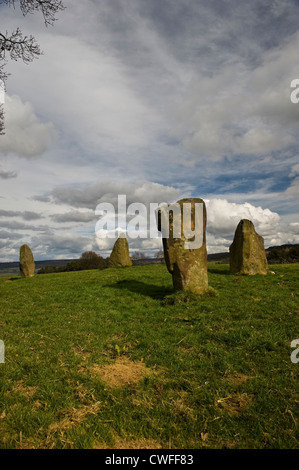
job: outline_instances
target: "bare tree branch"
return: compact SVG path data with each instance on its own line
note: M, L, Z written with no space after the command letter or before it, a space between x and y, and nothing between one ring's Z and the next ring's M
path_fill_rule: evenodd
M0 4L4 3L15 8L16 3L18 2L23 15L25 16L29 13L34 13L37 11L41 11L43 15L46 26L51 25L56 21L56 16L55 18L56 13L65 9L62 0L0 0Z
M3 64L1 65L0 66L0 135L3 135L4 133L4 102L5 86L5 82L6 74L4 68L4 64Z
M3 63L0 66L0 79L5 81L7 77L3 69L8 54L11 60L16 60L21 59L27 64L42 54L41 50L39 45L33 36L24 36L20 28L17 28L10 36L6 30L6 33L0 31L0 59ZM24 16L25 16L29 13L31 14L37 11L41 11L43 16L44 20L46 26L51 25L56 21L56 16L57 12L65 9L61 0L0 0L0 4L5 4L15 9L17 2Z
M0 60L3 61L6 59L6 54L8 53L13 61L14 60L22 59L26 63L30 63L35 58L42 54L42 53L38 44L33 36L24 36L18 27L9 37L8 33L4 34L0 33ZM0 76L3 81L3 76L2 78L0 74Z
M8 57L12 60L16 60L20 59L27 64L31 62L42 54L40 47L36 40L32 35L28 36L24 36L20 28L18 28L10 34L7 32L0 32L0 85L5 86L7 75L5 71L5 67ZM16 4L18 4L23 15L32 14L39 10L42 13L44 20L46 26L51 25L56 21L56 13L65 9L62 0L0 0L0 5L5 4L16 9ZM0 135L3 134L4 126L4 116L3 103L0 103Z
M4 135L4 113L3 104L0 104L0 135Z

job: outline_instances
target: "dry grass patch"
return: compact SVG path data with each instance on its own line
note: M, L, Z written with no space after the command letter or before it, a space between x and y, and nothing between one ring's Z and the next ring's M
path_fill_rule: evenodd
M247 382L248 380L252 378L243 374L237 373L225 377L226 381L227 380L232 384L237 386Z
M33 403L32 408L33 410L37 410L41 408L43 406L41 402L38 400L37 400Z
M87 389L84 385L77 381L77 382L69 381L68 383L72 386L74 387L74 395L81 403L88 404L92 403L97 401L95 396L93 392L95 391L92 388L91 390Z
M191 420L196 421L196 418L194 410L189 406L187 402L188 398L188 394L186 391L182 391L177 393L178 397L173 400L172 404L174 411L178 414L186 416L187 418Z
M17 444L17 449L35 449L39 448L39 443L36 439L32 438L24 438L22 437L22 433L20 433L19 440L19 441Z
M49 433L54 433L58 432L59 433L70 430L74 425L77 425L83 423L88 415L96 415L100 410L101 406L101 402L96 402L89 405L83 405L78 408L73 408L59 411L63 418L58 421L51 424L48 429Z
M118 449L161 449L162 447L158 442L153 439L144 439L146 438L128 440L123 438L117 437L115 441L115 448Z
M138 395L132 397L132 403L134 406L141 407L145 408L149 410L154 408L156 404L156 403L155 399L149 397L145 395L144 395L140 397Z
M243 394L235 394L228 397L217 400L217 405L221 407L229 413L229 414L233 415L237 415L241 413L252 403L253 397L245 393Z
M72 350L75 355L79 357L85 362L91 355L91 353L84 350L83 348L79 347L74 347Z
M109 447L105 444L103 444L97 441L94 442L93 449L112 449L110 448L117 449L161 449L164 447L160 443L153 439L147 438L134 439L133 437L123 438L116 434L114 436L114 445Z
M146 376L147 376L156 372L149 368L142 361L136 362L124 357L119 357L115 362L115 363L102 366L96 365L98 364L93 364L89 369L92 375L97 377L100 376L101 380L111 387L114 388L120 387L128 385L135 385Z
M11 391L5 392L9 394L12 393L18 393L27 398L27 399L31 399L35 394L38 389L38 387L34 386L26 386L22 380L16 382L15 383Z

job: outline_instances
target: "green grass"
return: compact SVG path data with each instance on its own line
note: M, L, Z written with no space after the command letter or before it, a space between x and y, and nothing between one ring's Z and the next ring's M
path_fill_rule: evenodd
M298 324L298 264L271 266L275 274L239 278L229 275L228 265L209 265L209 284L218 293L199 299L173 296L171 277L163 265L51 274L25 278L0 279L0 337L5 343L5 364L0 364L0 448L145 448L298 448L298 379L299 365L291 362L291 341L299 337ZM116 387L112 370L103 367L115 364L120 375L125 371L124 383ZM138 380L130 380L130 373L135 374L144 369Z

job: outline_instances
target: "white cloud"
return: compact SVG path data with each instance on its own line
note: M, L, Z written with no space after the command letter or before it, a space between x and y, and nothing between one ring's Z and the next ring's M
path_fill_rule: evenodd
M212 199L207 201L206 200L207 212L207 229L209 233L222 237L227 236L232 237L238 224L241 219L248 219L252 221L257 231L263 236L275 233L281 217L276 213L268 209L264 209L261 207L257 207L247 202L242 204L232 203L224 199Z
M288 146L296 143L295 138L285 132L274 129L270 130L265 128L252 128L240 137L236 137L236 143L235 152L239 148L240 153L259 155L280 150Z
M21 98L15 95L11 96L6 95L5 108L5 135L1 136L0 141L0 154L4 155L13 153L18 156L28 158L40 156L47 150L51 142L54 132L54 127L52 123L43 123L36 115L32 105L28 102L22 102Z
M30 246L34 254L35 258L50 259L57 255L62 255L66 257L70 256L73 257L79 257L83 251L93 251L96 247L95 237L82 236L73 232L66 232L61 234L45 233L37 237L35 236L31 238Z

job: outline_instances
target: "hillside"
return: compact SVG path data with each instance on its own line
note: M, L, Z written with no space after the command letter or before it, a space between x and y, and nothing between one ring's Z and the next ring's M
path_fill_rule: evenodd
M209 284L218 292L218 296L187 300L173 294L171 277L164 265L59 273L27 278L0 279L0 337L5 343L5 364L0 364L1 383L0 392L0 448L17 449L91 449L187 449L216 448L259 449L298 448L297 407L298 364L291 362L291 341L298 337L298 287L299 265L276 265L272 275L237 278L229 274L228 265L209 265Z

